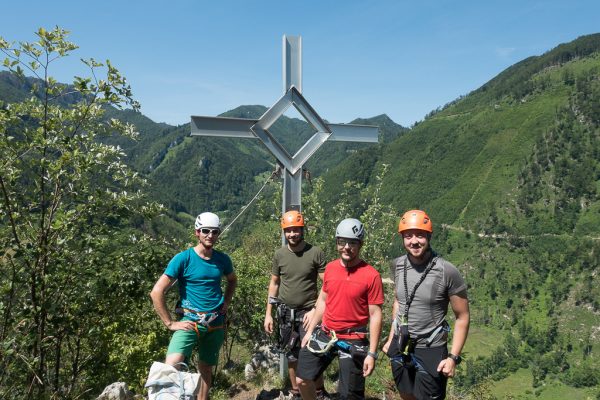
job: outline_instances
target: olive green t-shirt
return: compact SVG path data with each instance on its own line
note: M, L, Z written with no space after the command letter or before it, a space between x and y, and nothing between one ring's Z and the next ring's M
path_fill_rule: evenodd
M304 250L294 253L286 246L282 247L276 251L273 259L272 274L280 278L280 282L278 296L279 300L286 304L291 308L296 308L300 309L312 307L316 302L318 295L318 291L317 282L319 273L324 272L326 264L325 255L323 251L318 247L306 243Z

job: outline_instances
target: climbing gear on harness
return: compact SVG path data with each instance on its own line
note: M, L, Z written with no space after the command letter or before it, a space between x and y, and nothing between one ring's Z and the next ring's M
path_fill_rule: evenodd
M450 326L446 320L443 320L441 324L437 327L427 336L426 345L429 347L433 342L439 333L443 331L450 332Z
M404 231L411 229L416 229L425 231L431 233L433 233L432 223L428 215L424 211L418 210L411 210L404 213L399 222L398 232L401 233Z
M291 210L284 213L281 219L281 228L284 229L292 227L305 227L303 215L299 212L295 210Z
M269 304L275 305L277 312L277 319L279 326L279 337L277 341L276 347L278 351L285 354L292 350L296 345L300 338L298 331L297 326L303 322L304 314L311 308L306 308L300 309L296 308L292 308L280 301L277 297L269 296L268 299Z
M415 284L409 296L407 277L408 264L407 266L408 255L404 260L403 271L404 284L405 302L404 312L399 321L395 318L394 323L395 332L398 336L399 346L400 353L409 354L417 343L411 339L408 327L408 323L409 309L416 294L417 289L425 279L427 275L433 268L438 260L437 256L433 257L426 269L421 275L419 281Z
M338 340L335 345L343 351L350 354L351 357L356 361L360 362L364 361L369 353L369 345L362 345L354 343L349 343L343 340ZM346 349L341 347L342 343L349 345L349 349L346 345ZM375 359L377 358L373 357Z
M331 350L338 340L335 331L331 330L330 333L331 336L329 338L318 326L311 336L310 340L306 346L309 351L315 354L323 354L328 352ZM311 343L315 343L319 348L315 348L311 347ZM323 336L330 340L324 340Z
M362 362L366 357L369 352L368 349L368 345L363 345L349 342L345 340L339 339L335 331L328 329L328 333L318 326L311 336L311 338L307 345L308 350L315 354L326 354L332 349L336 348L350 355L355 361ZM316 344L318 348L311 347L312 343Z
M222 314L218 311L206 312L198 311L186 308L179 308L175 311L181 311L182 315L192 319L196 323L203 326L208 327L211 322L212 322Z
M410 335L408 329L408 321L403 315L399 323L396 318L394 321L394 325L395 331L398 336L398 344L400 352L404 354L408 354L411 349L410 347L414 344L410 339Z
M208 312L199 311L191 309L176 307L176 313L189 318L194 322L195 322L194 329L199 336L200 332L198 326L205 328L209 333L215 330L224 328L224 324L213 326L209 325L220 316L223 315L219 310Z
M296 345L300 337L297 328L298 324L302 323L305 310L292 308L283 303L279 303L277 306L277 313L280 326L280 344L279 342L280 351L286 353L292 350Z
M341 221L338 225L336 229L336 238L341 237L343 238L356 239L363 241L365 234L364 225L357 219L352 218L348 218Z
M446 332L450 332L450 326L446 320L443 320L441 324L439 325L428 334L423 336L417 337L413 339L427 338L425 344L429 347L433 342L440 332L444 331ZM407 331L402 333L402 331L407 329L408 325L407 323L405 324L399 323L396 318L393 322L393 324L395 331L399 337L399 344L403 344L403 339L406 340L400 336L402 335L409 336ZM409 338L409 340L411 345L412 345L417 344L410 340L414 338ZM410 345L409 348L406 352L413 351Z

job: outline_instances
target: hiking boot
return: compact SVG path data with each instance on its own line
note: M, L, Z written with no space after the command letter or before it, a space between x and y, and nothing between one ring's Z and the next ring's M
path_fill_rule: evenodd
M323 388L324 389L317 389L317 393L316 398L318 400L331 400L331 398L328 392Z

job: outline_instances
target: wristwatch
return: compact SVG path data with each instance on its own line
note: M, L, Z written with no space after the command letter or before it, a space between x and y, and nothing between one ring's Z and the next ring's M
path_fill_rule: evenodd
M449 353L448 356L448 358L452 359L455 363L455 365L459 365L462 360L461 356L459 354L458 356L451 353Z
M378 354L373 352L368 351L367 354L367 355L372 357L375 360L379 359L378 358Z

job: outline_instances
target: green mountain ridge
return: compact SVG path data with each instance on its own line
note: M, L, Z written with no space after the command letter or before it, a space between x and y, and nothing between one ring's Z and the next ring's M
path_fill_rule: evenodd
M209 209L233 214L252 197L262 182L262 175L274 170L275 160L258 140L242 140L226 138L190 137L189 123L175 127L167 124L154 122L137 111L109 109L106 114L107 118L117 118L135 125L140 134L136 142L124 138L114 139L110 142L124 149L129 163L138 171L146 175L151 183L152 197L165 204L171 210L193 214L198 210ZM293 154L314 132L305 121L284 116L273 125L273 135ZM360 144L327 143L306 166L315 177L337 164L346 156L365 146ZM28 77L24 83L6 71L0 74L0 99L7 102L25 100L29 95L29 91L36 80ZM381 140L388 141L408 131L384 115L369 119L357 119L355 123L381 125ZM258 119L268 108L258 105L249 105L235 108L219 115L229 117Z
M411 130L368 158L372 164L384 163L392 165L383 187L391 189L401 185L402 190L384 190L383 199L399 209L418 207L436 210L440 224L464 223L468 226L482 225L480 219L488 213L491 206L511 192L516 197L528 181L523 177L525 168L543 136L551 131L561 131L567 142L579 139L586 141L593 148L597 143L597 116L600 111L598 95L598 46L600 35L590 35L560 46L542 56L530 58L511 67L479 89L434 113ZM368 185L374 178L354 169L355 160L351 159L325 177L329 185L326 193L339 193L342 183L349 179ZM592 148L586 159L589 164L588 179L597 180L597 153ZM598 198L592 182L587 182L589 197L579 199L592 208ZM573 126L586 132L577 137L573 132L564 132L563 119L568 119ZM585 86L588 94L577 96L577 89ZM513 208L523 208L523 201L516 205L516 200L511 202ZM515 75L524 80L520 86L515 84ZM527 233L532 233L527 226L515 226ZM596 43L596 53L591 52L592 43ZM361 158L361 167L368 168L364 163ZM554 158L560 158L561 154L554 154Z
M455 379L458 387L467 387L505 378L525 368L532 380L528 392L511 392L510 388L495 387L494 395L524 398L554 398L550 387L568 388L571 398L597 398L600 392L600 370L596 367L600 348L597 332L600 325L600 160L600 35L595 33L561 45L540 56L531 57L509 68L478 89L432 113L408 132L387 145L359 152L325 175L326 209L331 209L340 198L350 194L345 183L350 180L367 189L374 186L384 163L390 166L381 184L381 202L391 206L399 215L405 210L418 207L427 210L434 223L436 249L459 267L469 283L474 332L478 335L490 329L501 333L491 354L484 356L477 343L467 343L466 373ZM365 210L365 204L358 196L350 209ZM397 240L389 251L390 257L401 251Z
M599 331L600 327L600 61L600 33L582 37L511 66L478 89L434 111L411 129L403 128L383 115L351 122L380 126L380 145L326 143L306 166L313 176L323 176L322 198L323 220L332 219L344 201L355 217L360 217L377 198L381 204L391 207L398 216L408 208L425 208L434 221L434 248L460 268L468 283L472 310L472 337L465 350L465 363L454 383L459 391L492 384L495 398L554 399L552 390L568 392L571 399L600 397ZM207 209L221 211L230 219L249 200L273 168L274 161L258 141L248 140L189 137L189 124L174 127L155 123L140 114L125 110L109 110L108 115L135 123L140 132L140 140L115 142L126 150L131 164L151 180L151 197L165 203L174 214L190 214ZM295 149L311 135L311 129L301 120L283 117L272 130L287 149ZM0 99L17 102L30 83L20 88L10 76L0 72ZM227 111L223 116L258 118L267 108L252 104ZM527 389L518 389L501 383L527 375ZM252 216L246 216L239 225L262 234ZM384 250L389 259L401 252L397 239ZM368 196L378 184L382 188L376 196ZM384 165L388 165L386 174L380 177ZM379 232L370 232L374 240Z

